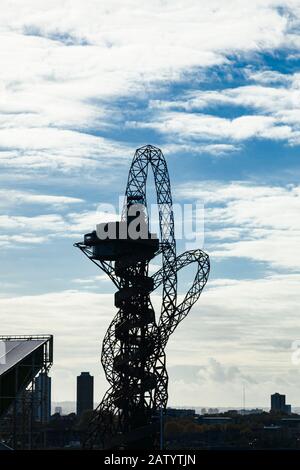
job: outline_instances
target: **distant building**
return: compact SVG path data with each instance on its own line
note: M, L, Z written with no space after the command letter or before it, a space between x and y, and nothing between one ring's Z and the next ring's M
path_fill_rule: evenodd
M205 409L207 408L202 408L201 411L201 415L208 414L219 414L219 409L217 408L211 408Z
M285 413L290 414L292 413L291 406L290 404L286 404L285 407Z
M285 410L285 406L286 396L278 393L275 393L271 395L271 412L284 412Z
M94 377L88 372L81 372L81 375L77 377L77 414L78 418L84 411L89 410L93 410L93 406L94 384Z
M51 379L46 372L41 372L34 380L34 401L35 419L43 423L48 423L50 419L51 413Z
M289 414L291 414L291 405L287 404L286 403L286 396L278 393L275 393L271 395L271 412L279 412Z
M234 415L234 416L239 414L239 411L235 409L229 409L227 412L228 414L233 415Z
M208 410L208 414L219 414L219 409L217 408L209 408Z
M256 408L254 409L244 409L238 410L238 413L242 415L253 415L265 413L263 409Z
M55 406L55 414L63 415L62 414L62 407L61 406L57 406L56 408Z
M195 411L194 409L183 409L167 408L166 413L167 416L170 417L178 418L187 417L195 417L196 412Z

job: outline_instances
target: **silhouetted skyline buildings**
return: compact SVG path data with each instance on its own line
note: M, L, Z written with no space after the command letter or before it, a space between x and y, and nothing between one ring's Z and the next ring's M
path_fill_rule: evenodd
M35 411L35 416L37 420L43 423L49 422L51 414L51 376L50 378L46 372L42 372L34 379L34 389Z
M286 395L281 394L277 393L275 393L271 395L271 412L280 412L290 414L291 412L291 405L287 404L286 403Z
M81 372L81 376L77 376L77 391L76 412L78 417L80 417L84 411L89 410L93 410L94 406L93 407L94 385L94 377L88 372Z

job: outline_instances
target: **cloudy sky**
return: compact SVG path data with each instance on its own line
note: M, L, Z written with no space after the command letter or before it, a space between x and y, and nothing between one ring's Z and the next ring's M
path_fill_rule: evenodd
M170 340L167 353L170 378L170 405L241 406L243 385L246 390L246 406L268 406L270 392L286 393L292 405L299 406L300 366L291 362L292 343L300 338L300 251L300 171L299 164L300 142L300 0L152 0L53 0L46 2L35 0L2 0L0 20L0 279L1 330L3 334L53 333L55 337L55 364L52 370L54 401L75 400L75 376L83 370L90 370L95 376L97 402L107 387L100 364L101 341L114 313L112 284L71 245L99 221L98 204L102 202L116 204L125 187L129 165L135 148L148 143L161 147L168 162L175 202L200 203L205 207L205 249L211 256L211 278L201 299ZM182 291L188 287L188 276L182 280Z

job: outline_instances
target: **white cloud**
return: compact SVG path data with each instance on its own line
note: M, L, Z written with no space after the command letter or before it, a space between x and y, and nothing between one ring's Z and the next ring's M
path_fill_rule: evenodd
M43 214L45 215L31 216L16 216L0 215L0 227L3 229L14 229L19 231L23 230L44 231L50 231L65 230L66 226L62 216L57 214Z
M209 281L198 303L171 338L168 348L168 362L170 370L170 402L182 404L182 395L185 404L222 406L240 406L242 394L242 385L246 382L248 406L268 406L270 394L277 390L279 379L293 405L300 406L297 391L300 378L299 366L293 365L291 359L293 341L298 339L299 335L296 328L299 297L299 274L290 275L273 275L260 279L236 280L228 279ZM184 371L191 366L195 368L192 380L187 380ZM181 367L180 373L175 373L174 367ZM222 380L222 387L215 382ZM233 380L227 380L231 374Z
M54 213L50 214L41 214L32 216L14 215L0 215L0 243L3 248L8 248L17 243L19 247L25 244L32 243L42 243L47 240L49 241L54 238L78 238L82 239L84 233L95 230L98 223L117 220L117 214L100 211L96 209L91 211L68 212L63 214Z
M204 141L209 140L217 140L228 139L237 142L255 137L260 138L279 140L287 140L293 136L294 139L300 137L300 132L293 132L291 127L287 125L278 125L275 118L271 116L253 115L245 115L233 119L217 117L210 115L196 113L166 112L159 115L154 122L140 122L132 121L127 123L128 127L143 128L151 128L168 135L175 135L179 137L200 139Z
M1 249L7 248L11 248L13 245L15 249L16 247L17 246L21 246L25 247L29 245L41 244L47 240L47 236L38 236L31 233L26 233L26 232L19 235L16 235L18 234L8 236L6 235L0 235L0 243Z
M285 76L288 83L286 87L265 86L258 84L249 85L226 89L219 91L198 91L187 93L184 101L174 102L168 102L164 103L158 102L157 107L165 109L171 109L175 107L184 109L188 111L195 110L200 110L210 106L227 105L231 105L257 109L267 113L275 113L279 111L283 111L289 109L299 109L300 87L300 74L295 74L291 76ZM155 102L152 102L152 106L155 107Z
M124 6L120 1L103 1L89 0L83 3L77 0L63 2L54 0L48 5L43 5L36 0L12 2L6 0L2 2L0 25L2 46L1 50L0 139L2 150L0 160L1 166L33 168L85 168L108 164L110 157L123 156L126 146L88 134L88 128L99 133L111 126L119 126L123 118L113 108L112 99L120 97L145 97L160 86L184 78L196 69L229 63L228 56L235 54L249 54L281 48L292 48L298 44L297 37L291 32L299 15L296 1L257 0L252 2L232 0L225 3L220 0L209 2L188 0L183 7L179 0L151 2L132 0ZM260 131L266 123L249 123L250 127ZM276 132L289 133L288 128Z
M291 81L291 76L288 74L284 74L277 71L265 69L266 70L255 70L257 71L246 69L245 73L249 79L259 83L266 84L289 84Z
M108 167L116 163L126 162L129 152L127 148L118 144L103 138L69 130L65 130L53 128L25 128L20 128L0 129L0 139L1 145L4 151L0 151L0 165L7 167L24 167L29 171L33 168L50 168L55 169L60 168L64 170L80 168L85 166L94 168L100 165Z
M164 152L171 154L179 152L206 153L218 157L224 156L233 152L237 152L241 149L241 145L223 143L205 144L201 144L193 145L193 143L189 143L181 142L183 143L169 144L164 145Z
M184 198L197 198L201 199L206 203L218 202L221 203L235 200L248 201L256 197L258 198L282 196L291 194L292 196L297 197L299 193L299 189L297 186L291 185L287 187L281 186L270 186L262 184L258 185L250 182L237 181L233 181L226 184L221 182L213 181L207 181L197 182L192 181L181 184L175 188L176 196Z
M94 276L86 278L76 278L71 280L71 282L75 284L80 285L81 288L88 289L93 289L96 287L98 291L99 289L99 281L101 282L105 282L110 281L109 277L104 273L104 274Z
M206 242L209 245L212 257L224 258L232 257L239 258L243 257L268 263L272 266L296 270L300 270L300 260L298 247L300 230L300 224L298 215L300 210L300 187L291 185L286 187L249 184L239 182L224 184L211 182L197 183L190 182L185 184L178 188L176 193L178 197L198 199L205 204Z
M255 381L250 377L244 375L237 366L229 365L231 366L224 366L218 361L213 358L209 358L207 365L199 369L197 375L199 380L202 382L209 380L209 381L223 384L227 382L234 382L239 381L240 384L241 381L253 383Z
M286 186L276 186L258 185L242 182L235 182L227 184L207 181L203 182L189 182L176 188L175 193L177 199L196 199L205 205L204 217L205 223L205 243L208 248L213 259L240 258L248 258L255 261L267 263L274 268L286 268L294 270L300 270L300 262L298 244L300 229L300 224L298 215L300 210L300 187L294 185ZM0 215L1 246L8 249L13 243L19 246L26 246L30 243L42 243L46 240L50 241L59 238L81 239L83 234L95 229L98 222L118 219L117 214L94 209L87 211L71 211L60 213L41 214L32 216L14 215Z
M286 75L270 70L254 72L246 72L246 77L256 83L234 88L227 88L222 90L206 91L196 90L185 94L177 100L173 101L154 100L150 102L150 109L157 111L158 115L154 122L127 123L134 126L154 128L166 134L174 134L187 138L188 136L203 140L224 140L236 142L250 138L277 139L287 141L291 144L300 144L300 73ZM224 106L239 107L239 116L232 119L228 118L222 118L209 114L204 114L204 109L211 107L217 109Z
M11 205L32 204L40 204L53 206L57 207L71 204L75 204L82 203L83 199L73 197L52 195L48 194L41 194L25 191L21 191L10 189L0 189L0 205L6 207L6 208Z

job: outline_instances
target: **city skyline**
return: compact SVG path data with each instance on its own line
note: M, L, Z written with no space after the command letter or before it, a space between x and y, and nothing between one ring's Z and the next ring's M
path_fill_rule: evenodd
M183 399L190 406L240 406L244 384L249 407L263 406L274 391L286 394L290 403L299 408L300 364L292 358L300 343L300 329L298 316L300 271L299 246L300 173L299 168L300 136L300 107L299 42L300 4L295 0L239 1L185 1L131 1L126 9L120 1L54 2L45 6L33 0L12 3L4 0L0 22L2 51L0 129L0 213L1 281L0 304L3 334L54 334L54 363L51 373L54 402L75 401L75 378L80 370L89 370L95 381L95 401L99 403L107 387L100 361L102 338L115 312L112 286L96 268L79 256L73 245L102 220L97 208L100 203L118 204L125 188L128 170L135 148L148 143L161 147L167 160L175 203L204 203L205 234L204 249L212 259L210 279L202 296L183 325L179 327L167 348L170 404L180 407ZM183 292L189 287L184 274L180 279ZM178 252L184 251L184 242L178 241ZM161 300L153 295L154 305Z

